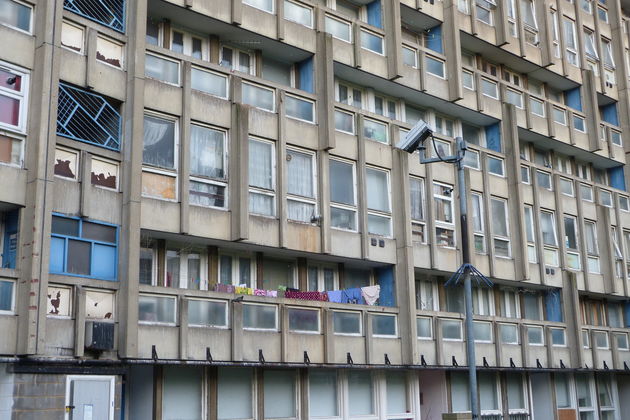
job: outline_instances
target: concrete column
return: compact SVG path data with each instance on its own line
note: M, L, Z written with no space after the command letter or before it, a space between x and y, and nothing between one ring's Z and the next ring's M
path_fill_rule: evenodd
M332 36L324 31L317 34L317 53L314 58L315 62L315 70L317 101L317 120L319 124L318 134L319 138L319 148L322 150L328 150L336 147L336 142L334 124L334 80L333 57L333 49Z
M279 219L279 243L281 248L285 248L287 241L287 204L286 200L287 190L287 186L286 135L285 95L285 91L279 91L277 100L278 104L278 128L276 150L276 169L277 215Z
M357 119L358 158L356 167L357 189L358 226L361 237L361 256L365 259L369 258L369 236L367 230L367 189L365 176L366 164L365 139L363 135L363 131L364 119L362 114L358 114Z
M606 294L616 294L620 292L616 287L615 276L615 259L614 250L611 233L611 216L609 208L600 204L596 204L597 218L597 233L599 247L600 267L604 280L604 289ZM598 203L601 201L598 198Z
M231 240L240 240L248 238L248 193L249 139L248 134L249 128L249 107L238 103L232 103L232 138L230 144L230 151L229 155L230 163L230 187L231 235Z
M449 98L450 101L456 101L463 98L461 75L461 44L459 30L459 14L456 1L448 0L444 4L444 22L442 26L442 31L444 39L444 44L446 45L445 52L447 64L446 65L448 78Z
M579 368L583 367L583 359L582 355L583 347L581 332L581 328L579 298L577 287L577 280L575 274L566 270L563 274L562 298L564 313L564 318L567 329L567 345L570 350L570 357L571 367L575 368Z
M599 109L597 97L596 85L597 81L595 76L591 70L583 69L582 72L583 83L582 90L582 97L584 100L583 106L586 117L588 137L589 139L589 151L594 152L602 149L599 139L599 132L600 122Z
M319 213L321 217L320 222L320 233L321 249L322 253L327 254L331 252L331 238L330 199L330 188L329 165L329 154L326 150L317 151L317 159L319 178L318 186L319 208Z
M86 57L87 61L86 70L86 79L85 84L88 89L93 89L94 85L94 78L96 78L99 73L96 69L97 35L98 33L96 29L92 28L87 28L87 40Z
M400 0L391 0L382 2L384 23L384 29L386 34L385 39L387 55L388 77L391 81L402 76L400 70L402 65L401 46L402 39L401 30Z
M74 303L75 307L74 312L75 323L74 334L75 341L74 346L74 357L83 357L84 353L85 335L85 320L86 314L85 305L86 307L85 298L85 290L80 286L75 286Z
M284 0L276 0L275 4L277 31L277 39L281 41L285 39L285 30L284 7Z
M550 0L543 0L538 2L534 2L537 22L539 27L539 47L541 51L541 63L543 67L547 67L553 64L554 57L553 38L553 21L549 16L549 12L551 4ZM561 23L559 19L559 33Z
M179 357L182 361L188 359L188 334L189 336L188 327L188 315L189 301L185 297L181 296L178 298L179 316Z
M185 234L189 234L189 185L190 163L191 105L191 62L184 60L183 65L182 92L182 109L180 134L179 177L178 175L180 206L180 233Z
M232 318L231 341L231 361L242 361L243 359L243 304L239 302L231 302L232 308Z
M232 24L237 25L241 25L242 21L242 0L231 0L231 18Z
M86 151L80 151L80 173L79 177L80 183L80 216L85 217L90 217L89 212L86 210L89 209L88 200L90 199L91 177L91 154Z

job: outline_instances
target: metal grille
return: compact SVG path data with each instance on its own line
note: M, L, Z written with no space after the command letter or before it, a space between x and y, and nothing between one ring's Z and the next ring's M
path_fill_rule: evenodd
M120 150L121 116L102 96L87 92L61 83L59 89L57 125L57 134L66 137L76 140L90 143L110 149Z
M525 413L514 413L509 415L509 420L529 420L529 414Z
M100 23L120 32L124 33L125 27L125 21L124 17L125 7L125 0L64 0L64 8L92 20Z
M481 417L482 420L503 420L503 415L499 414L482 414Z

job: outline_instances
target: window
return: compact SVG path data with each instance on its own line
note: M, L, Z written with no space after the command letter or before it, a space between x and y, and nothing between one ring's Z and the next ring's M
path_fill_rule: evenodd
M226 133L220 130L191 123L190 136L190 172L191 178L189 195L190 203L196 205L222 208L226 207L227 171Z
M595 222L591 221L585 221L584 226L586 241L586 249L588 256L588 268L590 273L600 273L599 256L597 239L596 226Z
M493 25L493 20L494 10L496 7L495 0L475 0L476 9L476 13L477 19L489 25Z
M367 167L366 172L367 206L368 210L368 233L385 236L391 236L391 212L389 182L389 172Z
M534 4L534 0L520 0L521 12L521 17L524 23L525 39L530 45L538 46L538 29Z
M439 115L435 115L435 129L438 134L448 137L454 137L454 124L455 124L454 120Z
M317 215L316 196L317 181L316 178L316 163L314 154L290 149L287 149L286 153L287 183L287 219L307 223L311 223Z
M354 164L338 160L331 159L329 165L329 177L336 181L330 183L331 217L331 226L335 228L343 229L357 232L356 188L355 168Z
M177 195L176 174L178 161L177 126L176 121L152 115L145 114L144 119L143 160L142 191L143 196L172 200L176 200Z
M598 6L597 8L597 12L598 18L602 21L606 23L608 23L608 14L607 10L602 7Z
M333 311L333 330L335 334L354 335L361 335L362 331L361 318L361 312L351 312Z
M371 314L372 320L372 335L379 337L397 337L397 320L395 315L375 314Z
M403 45L402 50L403 63L408 66L414 68L418 68L418 62L417 51L414 49Z
M555 217L552 212L544 211L540 211L540 225L543 241L545 248L545 264L553 266L558 266L557 255L557 249L550 249L546 247L550 247L557 248L557 240L555 224Z
M453 187L444 184L434 183L433 185L433 189L435 212L436 234L437 244L438 246L455 247L454 229L453 200L452 194L453 192Z
M543 171L537 170L536 172L536 176L537 182L539 187L552 191L553 190L551 182L551 174Z
M412 230L412 239L419 242L424 243L426 242L425 233L425 222L424 224L425 216L425 209L424 204L425 200L424 189L424 180L420 178L410 177L409 181L410 183L410 202L411 208Z
M508 88L506 91L506 102L511 104L515 106L520 109L524 108L523 107L523 98L522 93Z
M525 228L527 240L528 254L528 259L530 263L535 263L538 261L535 240L534 228L533 217L533 208L530 206L525 206L524 208Z
M474 74L472 71L466 70L462 70L462 84L464 88L471 90L475 90L475 81Z
M628 335L625 333L613 333L613 336L616 342L618 350L626 350L626 351L630 349L628 342Z
M572 197L574 196L573 180L561 177L559 180L560 188L561 192L565 195Z
M501 297L500 301L502 309L501 315L505 317L514 318L520 318L520 300L516 290L512 289L505 289L501 291Z
M167 249L165 253L165 262L163 283L159 284L161 286L177 288L185 288L193 290L207 290L207 280L206 276L207 270L207 263L206 256L200 252L187 248L181 249Z
M376 141L382 143L389 143L388 132L388 125L384 123L366 118L364 121L364 128L363 133L365 138Z
M266 258L262 261L263 269L263 277L262 285L264 290L278 290L281 286L295 288L296 286L296 266L295 261Z
M555 122L562 125L566 125L566 112L564 109L560 108L554 106L552 109L553 118L554 122Z
M309 371L308 377L309 379L309 410L311 417L337 417L339 413L338 388L338 373L334 370L315 369Z
M355 134L354 123L354 114L336 109L335 110L335 128L336 130L350 134Z
M253 304L243 304L243 329L270 330L277 330L277 306L273 305Z
M586 131L586 123L584 117L574 114L573 115L573 125L575 129L576 130L580 132L585 133Z
M596 404L593 399L593 391L590 378L588 374L575 374L575 384L577 391L577 398L580 415L580 418L595 418L595 406Z
M499 332L501 336L501 342L504 344L519 344L519 338L518 329L517 325L513 324L499 324Z
M188 299L188 321L189 325L196 326L214 327L225 328L228 326L228 306L226 301L195 299Z
M470 197L471 198L472 212L472 221L474 240L474 248L476 253L485 254L486 250L485 241L485 233L483 211L483 202L482 195L478 193L472 193Z
M380 55L384 55L384 41L382 36L378 34L365 30L361 30L360 34L361 46L362 48L376 53Z
M607 68L614 69L615 67L613 56L612 46L611 41L605 38L601 38L601 48L603 59L604 64Z
M267 12L272 13L273 13L273 9L274 1L272 0L243 0L243 3Z
M117 280L117 253L118 231L116 226L107 224L79 219L52 215L51 240L50 272L56 274L66 274L108 280Z
M252 277L255 270L254 263L254 259L247 255L233 255L219 254L219 283L224 284L237 286L242 285L246 285L246 287L252 287L253 284Z
M64 1L64 8L84 17L104 25L122 33L125 33L125 0L112 0L114 1L102 2L70 1Z
M374 95L373 99L374 107L374 112L380 115L387 117L391 119L397 119L397 105L395 100L389 99L382 96Z
M284 19L312 28L313 26L313 12L312 8L308 7L296 2L285 0L284 3Z
M592 14L592 0L580 0L580 6L582 10L589 14Z
M226 76L216 73L200 69L193 67L191 71L191 88L209 94L222 98L227 99L228 80Z
M490 343L492 342L492 323L488 322L474 321L473 323L473 327L475 342Z
M308 291L319 291L338 290L338 279L337 270L332 266L309 265L307 273L308 273Z
M139 311L138 318L140 323L152 323L175 324L176 320L176 298L168 296L146 295L141 294L138 298Z
M531 179L530 174L531 172L529 167L524 165L521 165L520 170L521 168L521 179L524 184L531 184Z
M179 86L180 82L180 62L156 55L147 53L145 59L145 75L148 77Z
M543 327L539 326L526 325L527 332L527 336L529 345L544 345L544 340Z
M254 401L254 371L252 368L236 367L228 367L230 368L219 367L217 374L217 418L222 420L245 419L250 419L254 417L253 401Z
M490 97L494 99L498 99L498 87L497 82L494 81L489 79L483 78L481 78L481 87L483 95Z
M492 226L494 238L494 247L495 255L501 257L510 257L510 251L509 228L507 214L507 200L492 197L490 201L491 206Z
M263 110L271 112L274 112L275 108L275 90L247 83L242 83L242 100L244 104L250 105Z
M311 122L315 123L315 115L314 104L312 101L289 95L285 95L285 112L288 117L293 118L304 121Z
M441 78L445 78L445 64L443 60L427 55L425 57L425 68L427 73L437 76Z
M565 243L567 250L567 267L576 270L580 270L581 267L580 260L578 235L577 230L577 219L573 216L564 216L565 239Z
M416 317L417 329L417 335L419 339L433 339L432 323L432 319L428 317Z
M348 370L348 396L349 412L350 418L354 418L356 416L364 416L373 415L375 412L375 392L371 370Z
M165 47L169 47L171 51L178 53L187 55L197 59L208 59L208 48L206 38L205 36L192 34L186 31L178 29L171 29L171 34L170 39L171 45Z
M585 29L584 32L584 47L586 55L591 59L595 60L599 60L595 39L595 32Z
M440 319L440 323L442 332L442 339L449 341L461 341L463 336L462 333L462 323L460 320L448 319Z
M62 47L64 47L72 51L82 54L84 49L84 40L85 28L81 26L73 24L69 22L64 20L62 21L61 42Z
M18 1L12 0L0 0L0 9L2 12L0 15L0 23L11 27L17 29L30 33L31 31L32 11L32 7Z
M574 66L578 66L577 45L575 25L574 21L564 17L563 20L563 29L564 39L566 50L566 57L568 62Z
M561 52L559 36L559 28L558 15L555 10L551 9L550 12L552 23L552 37L554 56L559 59L561 55L560 52Z
M325 31L331 34L335 38L339 39L346 42L352 42L351 31L351 27L350 23L330 16L326 14L325 21Z
M466 166L470 168L479 170L480 168L480 163L479 152L469 148L464 155L464 159L463 160L464 166Z
M254 214L269 216L275 216L275 148L272 142L249 138L249 211Z
M55 147L55 157L54 174L55 176L73 180L78 180L79 158L79 152L74 150L61 147Z
M597 374L596 379L598 398L600 409L600 419L605 420L613 419L615 416L615 403L613 399L612 386L611 380L610 376L598 375Z
M15 310L15 282L11 280L6 280L2 279L0 282L0 315L5 314L13 314Z
M296 308L287 308L289 325L289 331L304 333L319 333L320 329L320 319L319 310L304 309Z
M600 203L605 206L611 208L613 207L612 200L612 195L610 191L602 190L600 190Z
M96 56L99 61L117 68L123 68L124 50L124 45L107 37L99 36L98 35L96 45Z
M493 156L488 156L487 159L488 168L488 172L491 174L496 175L503 177L504 175L504 170L503 159L497 158Z
M544 102L541 100L537 98L530 96L529 102L530 106L530 111L534 114L541 117L545 117L545 111Z
M591 186L584 184L580 184L580 193L583 200L586 201L593 202L593 190Z
M619 207L622 211L629 212L630 210L630 201L628 197L619 195Z
M263 372L264 402L264 418L267 419L293 418L297 417L297 370L273 370L267 369Z
M220 65L228 68L234 71L237 71L248 74L253 75L255 74L255 69L254 65L255 61L253 56L250 52L226 46L221 46L221 52Z

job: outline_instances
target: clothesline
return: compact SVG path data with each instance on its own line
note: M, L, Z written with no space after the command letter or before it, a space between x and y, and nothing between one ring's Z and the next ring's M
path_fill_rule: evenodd
M313 291L304 292L297 289L284 287L278 288L283 290L269 290L257 289L241 286L237 286L222 284L215 284L215 291L219 292L240 294L257 296L278 297L283 297L293 299L315 301L327 301L335 303L345 303L375 305L380 297L380 287L379 285L328 291L321 292Z

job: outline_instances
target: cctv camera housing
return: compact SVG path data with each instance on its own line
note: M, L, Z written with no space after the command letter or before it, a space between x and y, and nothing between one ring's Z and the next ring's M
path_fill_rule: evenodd
M398 143L396 147L401 149L409 153L415 152L422 143L429 137L434 133L429 127L427 123L421 120L416 123L416 124L402 140Z

